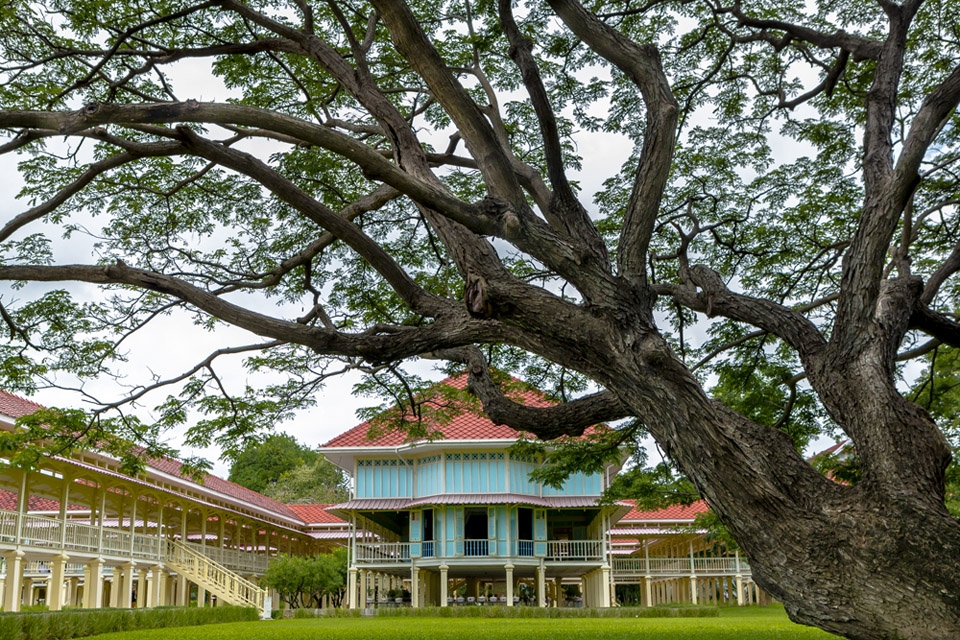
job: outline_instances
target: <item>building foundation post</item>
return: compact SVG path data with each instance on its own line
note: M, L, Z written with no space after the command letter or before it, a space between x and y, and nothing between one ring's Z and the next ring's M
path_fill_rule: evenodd
M9 612L16 612L20 610L21 597L21 593L23 582L23 551L18 550L10 551L5 554L6 564L6 574L3 603L4 611Z
M447 597L448 599L448 565L444 564L439 566L440 574L440 607L448 607ZM511 574L512 565L506 565L508 568L508 581ZM510 589L508 582L508 590Z

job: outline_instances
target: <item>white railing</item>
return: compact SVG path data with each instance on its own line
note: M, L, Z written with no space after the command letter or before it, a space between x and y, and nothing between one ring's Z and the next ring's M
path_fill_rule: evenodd
M26 576L49 576L52 572L52 562L34 560L26 562L23 566L23 574ZM82 576L83 574L85 565L81 563L65 563L65 576ZM102 568L104 575L110 575L113 569L107 565ZM0 573L5 573L5 565Z
M263 573L266 569L269 562L269 556L255 554L251 552L201 545L197 543L187 543L186 546L210 558L216 562L234 571L257 573Z
M15 512L5 511L0 511L0 542L9 543L16 543L17 539L17 524L19 520L19 514Z
M153 535L138 533L132 533L128 530L106 527L102 528L83 523L41 516L21 515L15 511L0 510L0 545L63 550L99 554L107 556L156 562L162 561L166 552L166 539ZM245 551L208 546L201 550L200 545L190 544L196 552L210 557L219 564L234 571L249 573L264 573L269 561L268 557Z
M22 519L20 537L20 544L36 547L59 547L61 542L62 524L59 520L38 516L24 515Z
M152 560L155 559L159 561L162 553L158 537L145 534L134 533L130 555L135 558Z
M576 561L601 560L605 557L603 540L565 540L563 541L548 541L546 561Z
M129 555L131 551L131 532L117 529L105 529L102 532L101 547L104 553L119 555ZM93 543L96 544L98 537L98 529L90 527L93 529Z
M633 557L628 558L614 558L612 562L612 569L614 580L642 578L647 575L658 577L668 576L677 577L693 575L728 576L742 575L746 576L750 575L750 567L744 559L739 559L739 572L736 557L711 558L694 558L692 566L690 558L672 558L652 557L648 559Z
M405 563L410 561L410 543L393 542L393 543L356 544L355 562L378 563Z
M255 584L215 562L205 555L188 546L169 539L166 543L164 562L179 573L212 593L225 603L241 606L252 606L263 612L265 603L266 592Z
M100 532L98 527L77 523L68 522L66 526L64 541L64 549L67 550L97 552L99 548ZM104 540L107 540L107 531L113 531L104 529Z

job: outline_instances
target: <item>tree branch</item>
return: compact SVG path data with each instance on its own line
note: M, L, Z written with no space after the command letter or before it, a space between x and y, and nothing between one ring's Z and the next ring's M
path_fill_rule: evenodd
M47 282L76 281L97 284L125 284L157 292L177 298L218 319L266 338L303 345L320 354L362 358L373 363L398 360L438 349L458 347L469 344L504 341L504 335L498 322L473 318L458 308L452 308L434 323L420 327L394 326L377 326L360 333L351 334L271 317L231 303L207 291L178 278L134 268L119 261L114 265L102 266L74 265L48 266L26 265L0 266L0 280Z
M831 34L820 32L810 28L779 20L754 18L744 13L739 0L733 6L714 9L717 14L730 14L736 18L738 25L761 30L760 39L767 41L776 47L781 48L790 40L800 40L824 49L841 49L850 53L855 61L879 58L883 43L839 30ZM778 39L766 32L771 29L784 32L789 40Z
M702 290L699 294L694 287L671 285L655 285L656 292L672 296L673 300L690 309L704 313L710 318L718 315L757 327L782 339L797 351L801 358L807 358L816 354L826 343L816 326L801 313L771 301L734 293L724 283L717 273L703 265L694 265L689 270L690 281Z
M447 308L450 303L429 293L419 286L382 247L353 224L322 204L277 172L251 155L203 139L187 127L181 126L177 130L183 136L185 148L193 153L252 178L268 189L275 195L347 244L384 277L397 293L412 310L422 315L434 317Z
M373 4L377 9L390 32L394 45L429 86L434 97L439 101L450 116L471 152L485 178L491 194L505 199L519 209L524 201L523 192L512 170L510 161L490 125L479 108L455 77L428 38L407 4L399 0L373 0Z
M53 197L19 214L4 225L0 232L0 243L6 240L16 231L50 213L69 199L98 177L113 169L145 157L154 157L175 155L184 152L181 143L171 142L165 142L148 145L142 145L135 151L128 151L116 154L92 164L75 180L56 193Z
M921 331L934 338L941 343L960 348L960 323L946 315L935 311L923 304L918 304L910 317L909 327Z
M549 407L535 407L514 401L504 394L490 375L486 361L480 350L475 347L465 347L460 349L430 352L427 356L465 363L469 371L469 388L480 400L486 415L496 424L505 424L517 430L531 433L543 440L550 440L563 436L581 436L587 427L630 416L633 412L611 391L603 391Z
M555 193L555 199L544 213L552 224L572 237L582 239L593 253L595 258L605 269L609 269L609 258L605 244L585 209L576 197L566 175L560 138L555 115L532 52L532 42L521 33L514 19L511 0L499 0L500 21L510 42L509 54L519 68L539 122L549 178Z
M894 177L892 128L896 118L896 103L905 52L907 34L915 9L905 6L891 15L889 34L883 45L867 98L863 167L865 199L857 230L843 263L838 306L831 341L837 360L844 361L870 341L870 333L865 330L873 321L881 286L887 251L901 215L916 185L915 168L909 180ZM909 172L910 161L898 173Z
M618 250L618 266L621 274L632 280L645 280L646 255L673 158L679 109L662 68L659 53L654 45L639 45L600 20L575 0L550 0L550 5L571 31L591 48L618 68L638 86L646 106L646 128L637 172L625 215Z

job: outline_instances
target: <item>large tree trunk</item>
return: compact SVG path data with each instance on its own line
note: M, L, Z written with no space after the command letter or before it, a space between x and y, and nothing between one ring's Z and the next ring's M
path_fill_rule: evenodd
M834 387L825 400L833 415L844 418L846 430L862 441L884 439L864 460L867 470L861 482L852 486L840 485L820 474L798 455L785 433L752 422L707 397L694 378L657 335L648 332L634 342L636 358L625 357L593 373L635 410L662 447L682 467L742 546L750 560L754 578L761 587L784 604L791 619L855 639L900 638L960 638L960 523L946 512L943 501L943 472L950 455L943 438L929 417L919 407L901 398L890 379L878 387L874 367L846 368L826 377ZM911 447L910 456L901 455L905 446Z

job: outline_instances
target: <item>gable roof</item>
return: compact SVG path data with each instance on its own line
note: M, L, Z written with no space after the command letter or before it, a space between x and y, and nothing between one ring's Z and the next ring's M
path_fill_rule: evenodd
M623 523L642 521L670 521L687 520L692 521L696 516L708 511L709 507L705 501L699 500L688 506L684 505L672 505L662 509L654 510L641 510L636 507L636 500L622 500L635 506L618 522Z
M50 512L55 512L60 510L60 502L57 500L36 495L30 494L27 508L28 512L35 512L39 511ZM18 494L12 491L0 489L0 509L4 510L13 511L17 511ZM67 508L68 511L89 511L86 507L68 503Z
M449 419L442 422L425 419L427 431L442 440L515 440L522 437L533 438L531 434L520 432L508 426L496 424L485 415L470 407L461 406L459 411ZM320 448L389 447L395 447L412 441L406 433L396 429L385 432L372 439L367 436L372 421L368 420L337 436L325 444ZM507 393L513 401L540 408L553 406L557 403L550 400L543 393L528 387L524 390L514 390ZM447 386L460 391L467 389L468 373L462 373L439 382L431 387L435 395L439 395L439 387ZM432 397L424 402L432 402Z
M289 506L245 487L211 474L204 474L203 479L203 487L221 493L266 510L297 520L302 520ZM148 467L187 481L192 481L182 473L182 463L168 458L149 458L146 462Z
M0 390L0 414L14 418L18 418L32 413L44 407L34 402L13 394Z
M333 524L342 525L347 524L347 522L326 510L332 504L295 504L286 505L304 522L309 525L314 524Z

